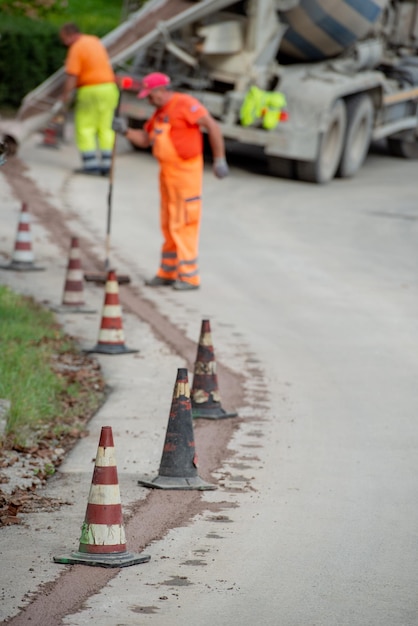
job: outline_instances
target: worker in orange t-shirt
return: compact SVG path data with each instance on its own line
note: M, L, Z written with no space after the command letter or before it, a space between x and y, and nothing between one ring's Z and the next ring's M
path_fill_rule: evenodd
M60 39L68 48L65 64L66 77L63 92L60 99L64 104L69 101L74 90L76 90L75 113L75 140L81 156L83 166L75 172L99 175L109 175L114 139L114 132L112 128L112 120L118 101L119 94L113 70L106 49L98 37L81 33L76 25L72 23L67 23L60 30Z
M160 219L163 238L160 266L155 277L145 282L149 287L170 286L177 290L197 289L200 284L198 264L198 246L201 215L201 206L203 163L203 143L201 127L207 131L214 161L213 166L215 175L220 179L228 175L228 168L225 158L224 141L218 124L201 103L192 96L169 90L170 79L166 74L152 73L143 78L138 98L146 98L157 109L141 130L129 128L126 121L123 117L114 117L112 128L127 137L130 142L140 147L152 147L153 154L159 162L160 168L159 182L160 186Z

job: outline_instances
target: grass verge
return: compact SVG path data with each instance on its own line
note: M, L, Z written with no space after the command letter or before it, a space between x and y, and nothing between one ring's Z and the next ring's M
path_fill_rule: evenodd
M0 286L0 398L11 404L6 415L6 426L0 439L1 447L12 449L32 449L47 441L65 447L85 432L86 424L105 399L105 387L99 366L93 358L80 353L72 339L65 335L54 319L52 313L44 309L30 298L19 296L6 287Z
M26 18L30 20L49 22L58 28L65 22L76 22L82 30L103 35L113 29L120 23L123 16L123 0L39 0L35 2L31 0L0 0L0 11L6 16Z

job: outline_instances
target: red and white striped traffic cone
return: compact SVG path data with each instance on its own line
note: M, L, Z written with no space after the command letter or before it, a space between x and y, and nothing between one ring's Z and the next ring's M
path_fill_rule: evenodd
M102 427L85 517L82 529L78 552L74 552L67 556L54 557L54 562L65 564L82 564L106 567L123 567L150 561L150 556L142 554L133 555L127 551L125 532L123 520L112 430L109 426Z
M54 116L47 124L43 131L43 140L41 144L42 147L59 148L61 143L64 139L66 118L65 114L60 113Z
M135 349L126 348L122 320L121 309L119 302L119 292L118 281L114 270L109 270L105 287L105 296L102 314L101 326L98 341L96 345L93 349L85 350L89 353L97 353L114 355L139 352Z
M57 129L56 125L51 123L47 125L43 132L43 140L41 145L45 147L49 147L58 148L58 136Z
M35 271L44 270L45 268L35 265L34 260L34 256L32 248L31 232L30 225L30 216L27 204L22 202L22 205L15 244L11 262L7 265L0 265L0 269L5 269L21 271Z
M66 278L61 306L53 309L58 312L83 313L95 313L95 309L90 309L84 306L85 304L83 294L83 274L81 264L79 241L77 237L72 237L68 262Z
M216 364L211 334L210 324L210 320L202 320L201 330L196 360L194 370L194 374L191 394L192 412L192 418L220 419L238 416L236 412L227 412L222 408L216 369Z

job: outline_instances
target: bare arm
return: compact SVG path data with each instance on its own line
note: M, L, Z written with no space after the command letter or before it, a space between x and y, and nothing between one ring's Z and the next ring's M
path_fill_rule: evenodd
M69 102L71 95L77 84L77 76L70 74L66 74L66 76L63 90L60 99L65 103Z
M207 131L212 152L213 159L220 158L225 158L225 151L224 140L220 128L218 124L212 116L209 114L202 117L197 121L198 125L203 128Z
M224 140L219 126L215 119L209 114L199 119L198 123L200 127L206 129L211 147L213 160L213 171L216 177L221 179L229 175L229 169L225 157L225 149Z
M150 138L147 132L142 129L138 129L128 128L125 134L125 136L130 142L136 146L143 148L148 148L150 145Z

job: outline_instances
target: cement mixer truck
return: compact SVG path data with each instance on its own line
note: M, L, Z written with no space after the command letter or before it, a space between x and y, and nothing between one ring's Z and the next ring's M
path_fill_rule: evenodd
M405 158L418 158L418 0L246 0L232 2L227 0L149 0L141 10L103 39L123 88L121 111L133 125L140 126L152 111L146 101L139 101L136 96L138 82L147 72L160 71L170 75L175 89L193 94L201 100L220 124L225 138L262 148L271 171L278 175L316 183L327 183L336 176L353 177L364 162L372 141L386 140L390 154ZM22 106L22 117L46 91L52 96L63 76L59 73L27 97Z

